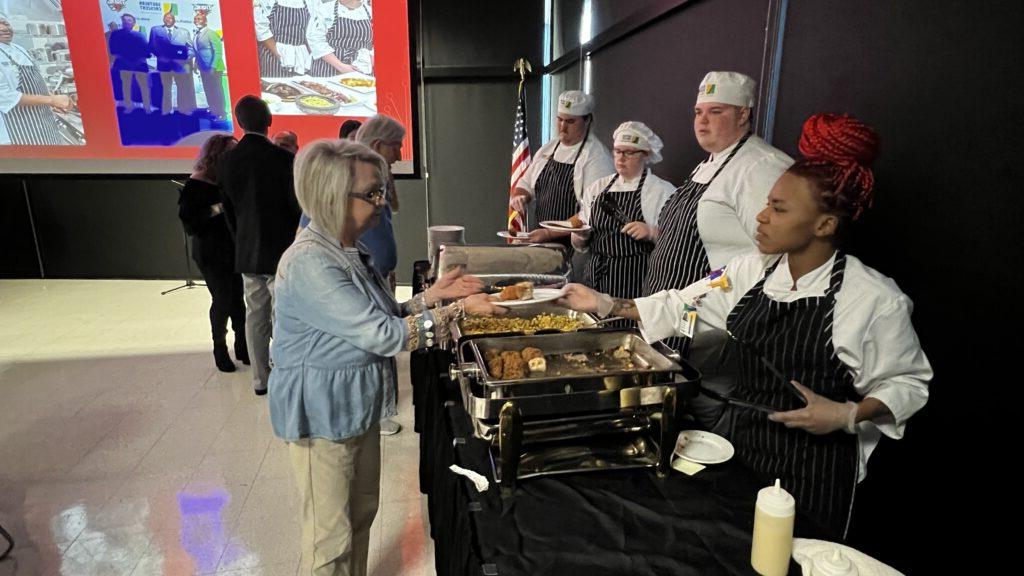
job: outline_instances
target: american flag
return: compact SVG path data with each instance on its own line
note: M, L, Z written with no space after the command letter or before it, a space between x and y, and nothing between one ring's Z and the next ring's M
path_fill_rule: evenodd
M517 108L515 115L510 185L509 193L510 197L515 193L516 187L531 162L530 146L527 131L527 120L525 94L522 81L519 85ZM508 230L512 233L522 232L526 229L524 215L517 212L510 205L508 213Z

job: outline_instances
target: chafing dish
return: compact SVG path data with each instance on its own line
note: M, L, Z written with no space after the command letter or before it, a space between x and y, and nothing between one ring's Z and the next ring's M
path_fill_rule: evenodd
M579 321L581 329L595 325L597 321L595 317L589 314L578 312L561 307L551 302L543 302L535 304L513 307L509 307L507 314L499 318L513 318L530 319L543 314L555 316L561 316ZM451 323L450 330L453 342L460 342L469 337L476 338L486 336L513 335L524 335L524 332L507 332L499 331L475 334L467 334L465 328L465 320ZM558 331L552 330L544 330L536 333L540 334Z
M571 272L571 254L567 248L561 245L546 244L540 245L470 245L444 244L441 249L438 261L438 269L443 273L460 266L465 268L466 273L476 275L489 287L498 288L524 281L532 282L539 287L559 287L565 284Z
M673 361L632 331L603 329L564 333L471 338L460 343L450 376L460 384L463 401L472 418L475 436L491 441L495 475L505 492L514 489L516 480L538 475L633 467L653 467L666 474L677 433L676 422L677 407L697 393L701 375L686 363ZM547 372L526 374L520 379L500 379L488 372L485 356L488 351L501 352L519 351L528 347L540 349L549 360ZM629 354L620 365L608 361L607 351L620 348ZM576 357L572 362L559 362L566 354Z

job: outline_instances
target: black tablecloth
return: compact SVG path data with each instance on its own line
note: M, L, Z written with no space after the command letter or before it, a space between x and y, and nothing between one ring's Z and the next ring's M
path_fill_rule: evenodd
M411 365L417 416L416 430L421 433L421 487L428 496L432 536L435 540L436 567L438 575L518 575L563 574L607 575L754 574L749 561L755 499L762 483L736 461L709 467L692 477L675 472L661 480L650 470L628 470L541 477L522 481L513 497L503 498L493 480L486 443L472 436L471 421L462 406L457 387L444 376L451 355L437 351L415 354ZM478 493L472 483L447 469L453 463L486 475L492 482L490 490ZM820 537L821 532L807 518L797 517L797 536ZM801 573L794 562L790 574Z

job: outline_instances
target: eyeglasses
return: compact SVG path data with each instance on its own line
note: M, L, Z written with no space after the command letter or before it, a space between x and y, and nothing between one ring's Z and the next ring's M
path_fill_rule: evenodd
M371 204L377 204L386 201L387 197L387 190L386 186L383 185L364 194L353 192L348 193L350 197L359 199Z
M638 149L613 149L613 153L615 156L628 157L633 157L646 151Z

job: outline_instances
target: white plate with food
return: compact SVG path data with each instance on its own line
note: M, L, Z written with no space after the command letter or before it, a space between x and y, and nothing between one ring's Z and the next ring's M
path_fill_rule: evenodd
M509 239L527 240L529 237L529 233L525 232L511 232L506 230L502 230L497 232L497 236L502 238Z
M557 221L544 221L540 222L540 226L550 230L562 232L578 232L587 231L591 229L589 225L581 223L580 221L579 226L573 226L574 222L566 220L561 220Z
M504 307L513 307L552 301L557 299L563 295L562 289L533 288L532 283L526 282L520 283L502 288L500 292L493 293L490 298L496 305Z
M330 79L331 82L360 93L367 94L373 93L377 90L376 79L372 76L370 76L356 72L352 72Z
M735 452L733 445L726 439L716 434L695 430L690 430L679 433L674 451L675 455L692 462L703 464L716 464L725 462L732 458Z

